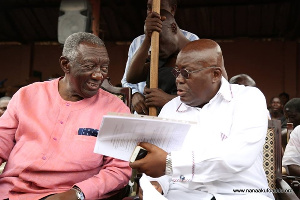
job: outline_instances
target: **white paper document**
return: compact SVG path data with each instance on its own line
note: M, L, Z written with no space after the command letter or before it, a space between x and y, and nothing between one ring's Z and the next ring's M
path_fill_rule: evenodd
M112 113L103 117L102 123L98 134L94 152L126 161L129 161L132 153L139 142L146 142L151 143L163 149L168 152L179 150L182 145L186 135L190 128L192 122L182 121L178 121L148 116L128 114L118 114Z

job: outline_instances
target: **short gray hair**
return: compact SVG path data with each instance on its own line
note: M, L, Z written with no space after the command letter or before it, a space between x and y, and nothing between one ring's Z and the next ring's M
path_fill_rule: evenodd
M11 97L5 96L0 98L0 102L5 101L10 101L11 99Z
M248 86L256 87L256 83L255 82L249 75L245 74L239 74L237 75L232 77L229 81L230 84L238 84Z
M287 102L284 107L284 110L289 109L295 109L296 112L300 113L300 98L293 98Z
M79 33L74 33L67 38L64 44L62 55L71 60L74 60L76 57L78 53L77 49L80 43L86 42L87 43L94 44L105 47L105 45L104 43L100 38L93 34L84 32L77 32Z

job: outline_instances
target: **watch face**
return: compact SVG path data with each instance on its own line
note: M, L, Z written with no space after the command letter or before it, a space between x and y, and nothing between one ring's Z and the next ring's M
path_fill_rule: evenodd
M80 192L80 200L84 200L84 196L82 192Z
M76 190L76 195L78 200L84 200L84 197L83 192Z

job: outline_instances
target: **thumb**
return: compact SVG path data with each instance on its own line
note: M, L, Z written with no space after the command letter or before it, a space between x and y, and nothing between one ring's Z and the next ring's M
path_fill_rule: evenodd
M146 142L141 142L137 145L143 147L145 149L149 152L150 152L154 145Z
M141 163L141 161L139 160L135 160L137 161L131 162L130 161L129 166L133 169L138 169Z

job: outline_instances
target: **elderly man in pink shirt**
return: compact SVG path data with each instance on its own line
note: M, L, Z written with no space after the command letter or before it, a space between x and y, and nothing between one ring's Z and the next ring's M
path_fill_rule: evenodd
M5 113L0 119L0 164L6 161L7 163L3 172L0 176L0 199L19 200L33 200L44 199L51 200L100 199L109 197L112 192L120 189L127 185L131 174L131 170L128 163L120 160L94 153L93 151L97 135L103 116L109 112L115 112L130 113L129 108L117 97L99 88L102 82L107 76L109 61L108 54L104 44L98 37L89 33L75 33L68 37L64 45L63 52L59 60L60 65L66 76L51 81L39 82L21 88L12 98Z

